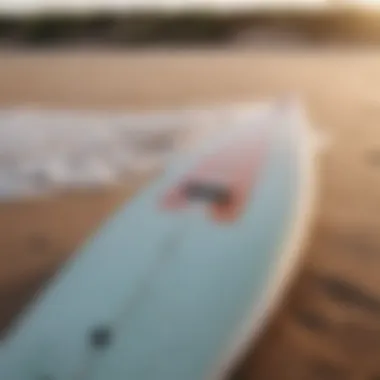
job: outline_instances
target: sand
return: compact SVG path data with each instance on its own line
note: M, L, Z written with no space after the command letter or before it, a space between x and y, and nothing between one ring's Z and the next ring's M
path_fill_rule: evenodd
M334 145L321 160L320 201L301 272L283 305L259 343L236 373L235 379L276 380L357 379L380 380L380 270L380 105L380 51L288 51L188 50L184 52L174 51L106 52L0 52L0 105L38 104L48 107L67 107L113 109L141 109L153 107L161 108L214 102L264 99L289 93L300 95L305 102L312 122L333 137ZM64 195L52 198L5 204L0 206L0 324L3 329L28 301L35 291L62 263L91 231L117 206L140 188L141 184L129 184L127 188L88 194Z

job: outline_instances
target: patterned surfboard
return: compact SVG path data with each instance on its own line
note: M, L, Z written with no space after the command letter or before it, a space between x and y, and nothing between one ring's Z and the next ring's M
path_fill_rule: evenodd
M277 303L298 260L301 243L308 225L313 196L314 149L311 132L295 107L275 104L256 120L248 120L218 135L197 150L177 159L162 176L116 213L84 246L50 283L14 326L0 347L0 379L19 380L197 380L221 378L263 328L266 319Z

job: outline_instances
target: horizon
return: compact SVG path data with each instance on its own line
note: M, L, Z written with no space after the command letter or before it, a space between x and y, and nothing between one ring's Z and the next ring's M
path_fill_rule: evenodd
M299 8L304 9L316 9L333 6L346 5L363 6L380 5L380 0L345 0L341 1L319 0L0 0L0 14L14 13L18 14L22 13L59 12L78 12L120 10L132 11L133 10L166 10L166 11L203 9L215 11L237 11L240 9L262 9L275 8L282 9L286 8L295 9Z

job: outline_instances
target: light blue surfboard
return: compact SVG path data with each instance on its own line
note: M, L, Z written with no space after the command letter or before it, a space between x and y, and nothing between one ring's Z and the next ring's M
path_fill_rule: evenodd
M0 348L0 380L198 380L220 378L262 329L265 319L276 303L295 264L311 203L313 154L308 127L292 110L273 107L266 116L255 122L239 125L217 136L196 151L179 158L162 176L123 207L96 233L47 286L14 325Z

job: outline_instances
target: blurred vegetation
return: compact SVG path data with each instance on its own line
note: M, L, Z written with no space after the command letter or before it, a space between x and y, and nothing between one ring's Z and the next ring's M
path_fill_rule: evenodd
M261 12L234 14L218 14L210 12L174 13L119 13L79 14L49 14L21 17L0 15L0 44L12 46L54 46L82 44L91 44L111 46L140 46L152 44L185 44L232 43L236 44L273 43L281 43L285 42L315 44L336 43L380 43L380 15L372 12L359 12L355 10L331 10L309 11L311 12Z

